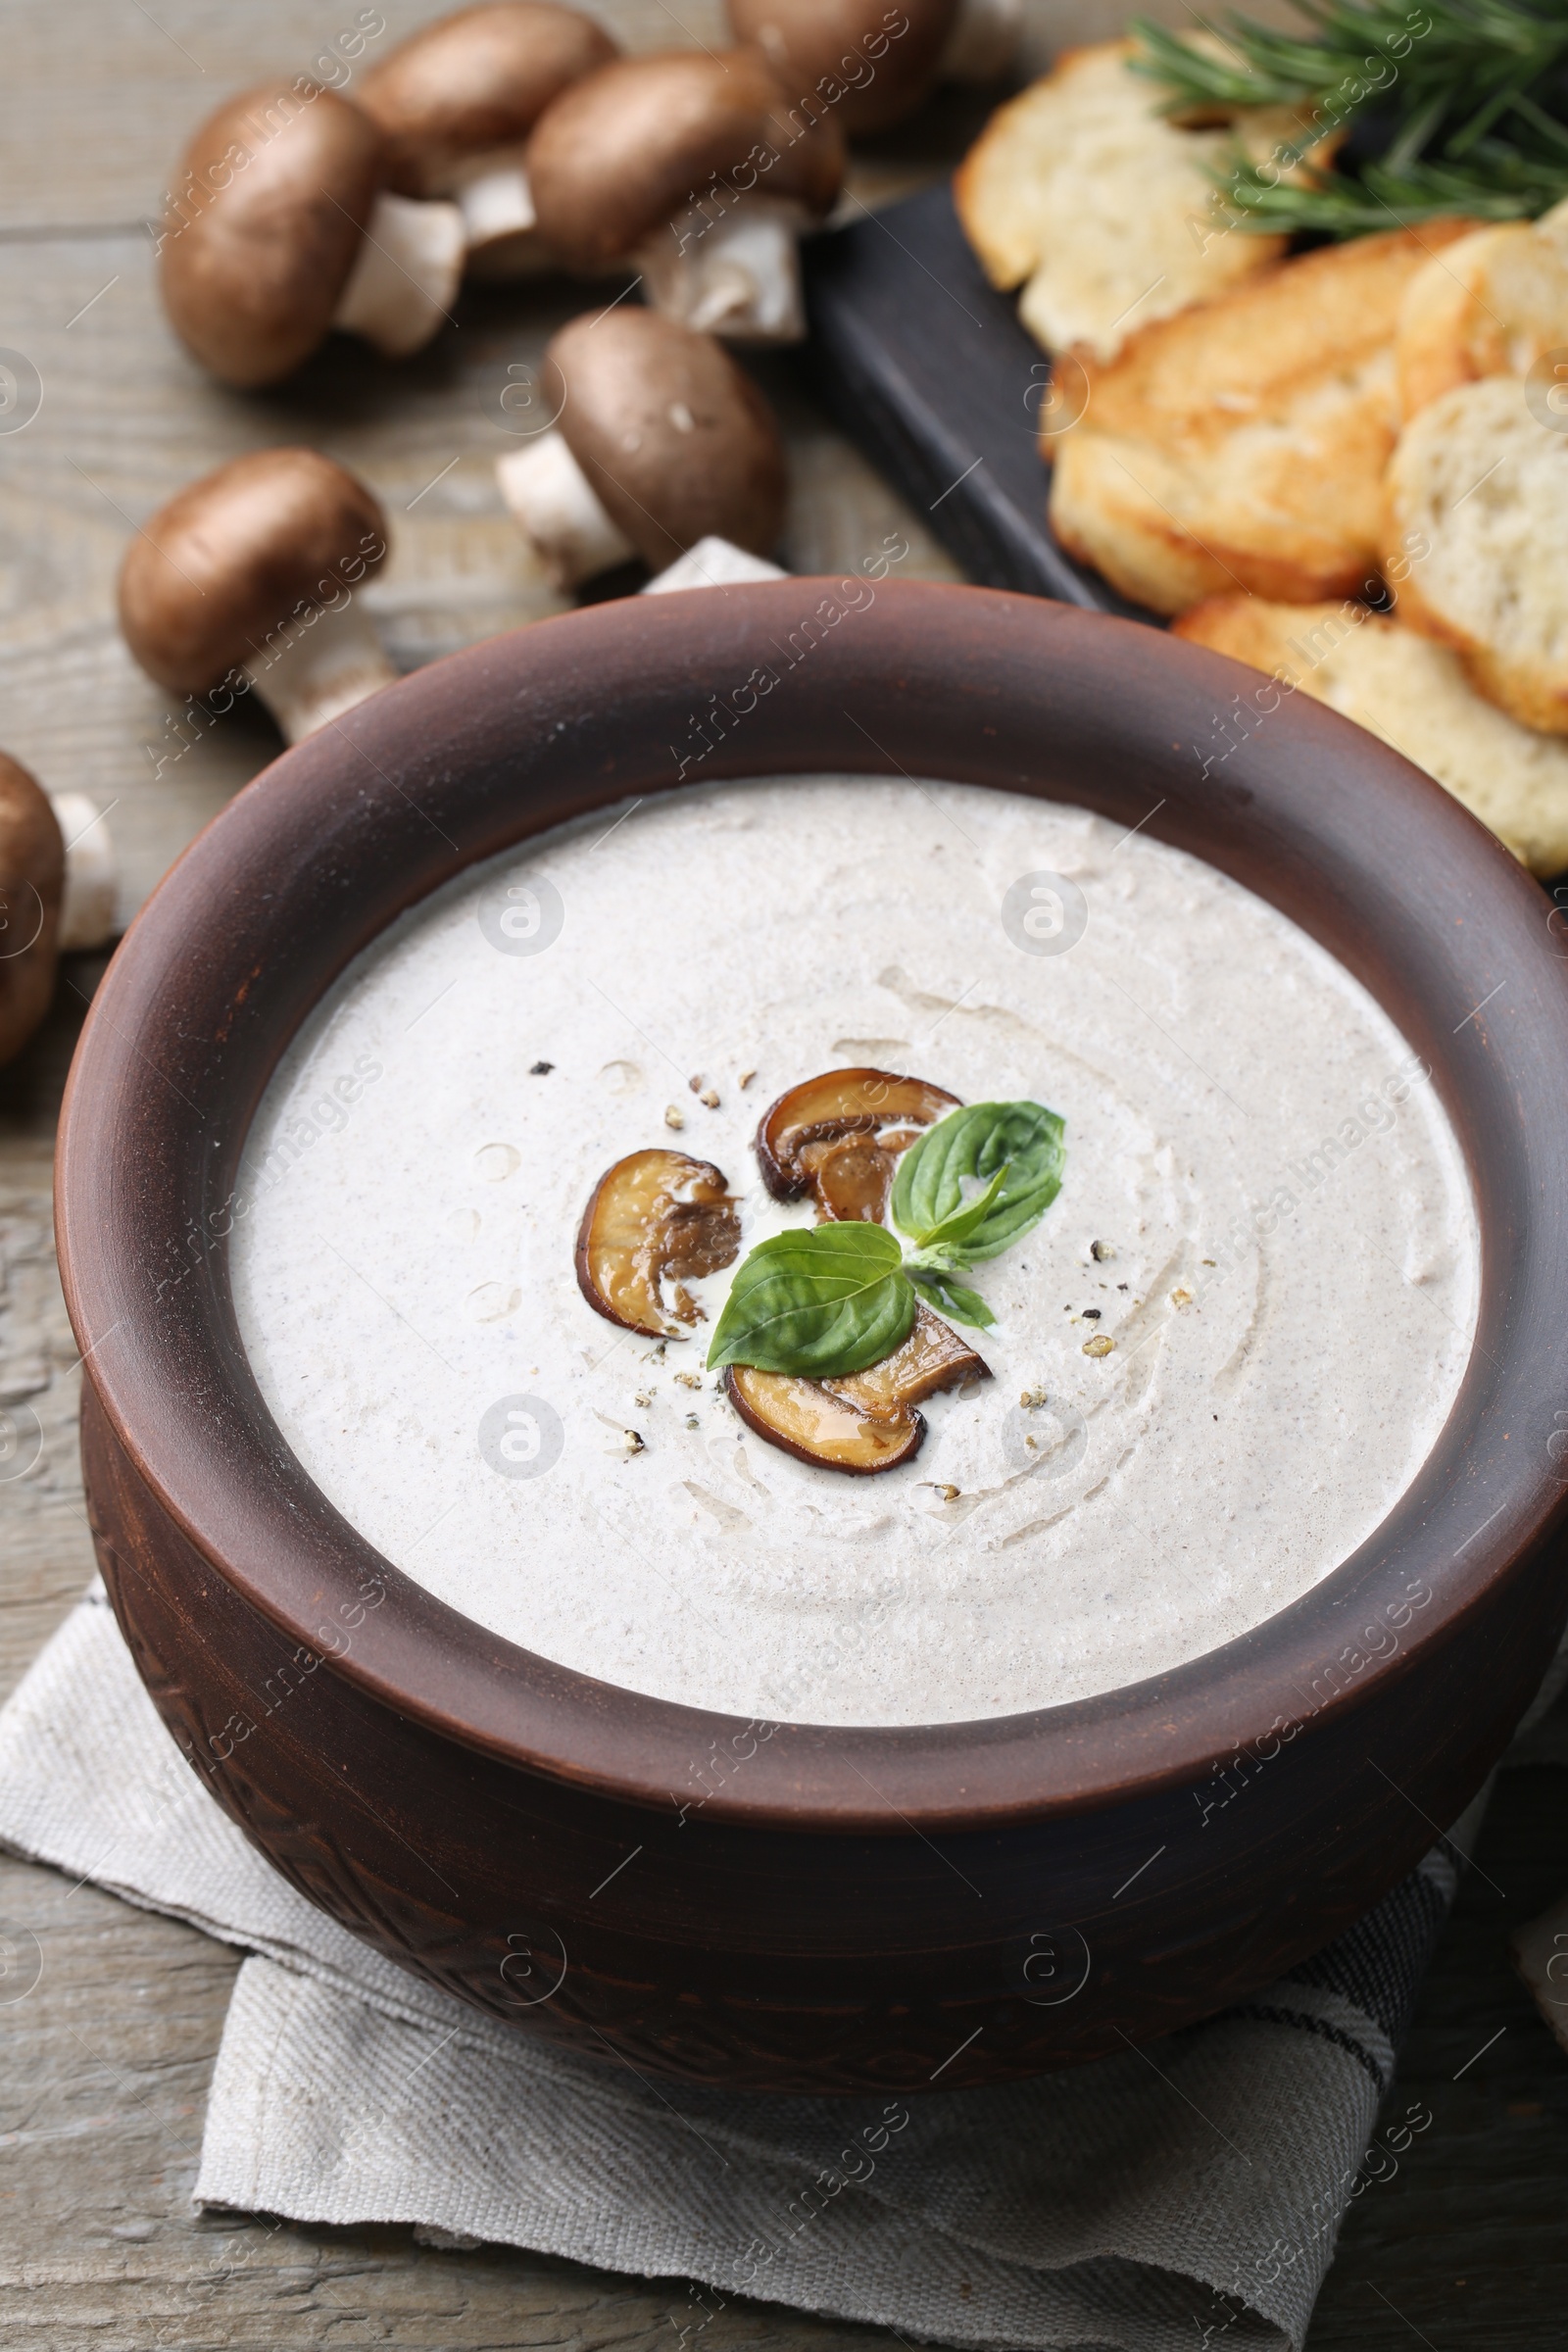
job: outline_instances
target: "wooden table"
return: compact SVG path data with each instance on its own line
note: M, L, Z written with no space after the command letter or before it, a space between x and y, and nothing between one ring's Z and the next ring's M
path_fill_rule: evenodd
M491 466L508 441L496 398L510 363L535 361L553 324L580 304L559 290L466 293L458 330L401 369L334 351L283 391L245 397L208 385L166 331L153 293L151 216L187 129L226 93L270 71L302 71L361 12L340 0L0 0L0 340L38 369L43 405L24 430L0 433L0 739L50 786L111 802L130 911L196 829L277 748L260 712L241 712L183 748L169 701L131 665L113 625L113 579L129 532L180 484L234 453L270 442L308 439L355 466L388 506L395 548L372 601L404 667L558 609L500 507ZM15 2348L212 2346L267 2352L344 2345L561 2348L664 2343L685 2290L522 2254L437 2252L400 2229L327 2230L253 2218L194 2218L189 2204L208 2080L238 1957L192 1931L24 1864L0 1861L0 1927L37 1937L43 1972L26 1999L0 2007L0 2329ZM1568 2070L1510 1970L1504 1937L1559 1892L1568 1873L1562 1771L1543 1764L1506 1775L1401 2063L1396 2101L1424 2098L1436 2119L1396 2177L1354 2206L1312 2331L1312 2349L1530 2351L1568 2341ZM32 1476L0 1490L0 1692L10 1688L92 1572L74 1444L78 1378L49 1249L48 1182L55 1112L74 1035L101 963L73 958L49 1026L0 1081L0 1400L27 1399L45 1423L46 1451ZM794 479L785 557L800 571L846 565L898 527L911 544L906 575L955 576L931 534L832 431L789 361L762 370L786 422ZM861 160L854 185L864 202L919 184L959 153L977 119L973 104L944 103ZM736 2304L712 2323L713 2352L771 2346L812 2352L887 2336ZM712 0L605 0L604 13L634 48L719 37ZM1120 5L1034 3L1032 54L1116 26ZM418 0L382 0L387 44L429 12Z

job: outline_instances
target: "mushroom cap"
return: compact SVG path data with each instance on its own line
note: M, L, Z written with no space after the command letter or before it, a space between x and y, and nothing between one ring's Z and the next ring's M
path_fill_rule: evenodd
M269 635L299 610L332 603L381 564L387 550L385 516L373 494L346 469L309 447L288 447L251 452L177 492L131 542L119 578L119 611L123 637L136 662L160 684L176 693L201 693L260 655Z
M619 54L617 42L593 19L548 0L493 0L435 21L400 44L365 76L358 93L359 105L382 128L392 151L392 186L413 197L442 194L450 186L452 170L473 155L522 142L547 105L567 87Z
M834 121L792 120L782 91L760 51L744 47L714 56L698 50L664 52L612 62L563 93L542 115L527 148L526 166L541 237L570 267L594 270L618 261L719 180L736 191L794 199L814 214L825 215L836 199L845 170L842 133Z
M53 993L66 855L59 824L47 796L27 768L0 752L0 1065L10 1060L22 1050L43 1019Z
M730 1265L740 1252L740 1224L723 1173L713 1165L664 1148L637 1151L614 1164L599 1181L585 1208L577 1237L575 1267L579 1287L589 1305L609 1320L653 1337L683 1339L703 1314L683 1284ZM666 1306L666 1283L672 1295Z
M726 0L728 18L738 40L760 44L792 105L812 94L835 111L847 134L864 134L883 128L908 114L927 94L936 80L942 54L958 12L958 0ZM892 31L902 17L908 29Z
M545 389L570 450L612 519L654 570L711 532L759 555L773 546L782 527L786 488L785 456L776 422L762 395L720 344L660 313L623 306L605 315L580 317L556 334L545 354Z
M900 1466L917 1453L926 1433L925 1417L911 1407L890 1415L867 1413L835 1388L798 1376L774 1374L732 1363L724 1372L724 1390L743 1422L785 1453L815 1466L858 1475L873 1474Z
M259 84L221 107L200 127L182 157L180 179L163 222L160 286L171 323L193 354L220 379L244 389L280 381L324 339L386 170L385 142L378 125L339 95L302 78Z

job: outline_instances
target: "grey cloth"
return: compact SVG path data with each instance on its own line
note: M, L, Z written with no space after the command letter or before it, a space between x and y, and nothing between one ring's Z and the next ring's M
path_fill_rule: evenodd
M99 1585L78 1604L0 1715L0 1840L246 1949L216 2064L195 2195L199 2201L326 2223L412 2222L445 2244L501 2241L616 2270L705 2283L670 2289L681 2352L733 2295L757 2296L953 2344L1183 2352L1225 2334L1232 2347L1299 2347L1456 1875L1446 1841L1351 1933L1242 2006L1152 2046L1009 2088L845 2101L764 2098L652 2084L630 2069L572 2058L493 2024L368 1951L285 1885L223 1815L159 1724ZM1396 2146L1422 2124L1402 2114L1382 2132Z

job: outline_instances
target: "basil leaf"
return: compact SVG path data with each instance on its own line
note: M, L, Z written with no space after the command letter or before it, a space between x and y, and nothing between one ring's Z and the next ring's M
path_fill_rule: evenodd
M984 1329L994 1325L997 1319L982 1297L956 1282L949 1267L928 1266L912 1261L906 1265L906 1277L929 1305L953 1321Z
M999 1254L1040 1219L1059 1191L1064 1160L1064 1121L1036 1102L975 1103L955 1111L928 1130L901 1158L891 1200L892 1220L920 1247L940 1233L945 1241L953 1238L948 1221L976 1204L963 1200L962 1180L968 1177L989 1184L1000 1174L1003 1180L977 1225L963 1233L959 1246L970 1263Z
M902 1345L913 1323L917 1299L903 1267L900 1244L884 1227L848 1220L792 1230L756 1245L742 1263L714 1332L707 1361L710 1369L736 1362L763 1370L818 1379L848 1375L876 1364Z
M956 1251L984 1223L1005 1183L1010 1167L1009 1163L997 1171L985 1192L945 1217L935 1226L920 1236L919 1245L922 1252L938 1248Z

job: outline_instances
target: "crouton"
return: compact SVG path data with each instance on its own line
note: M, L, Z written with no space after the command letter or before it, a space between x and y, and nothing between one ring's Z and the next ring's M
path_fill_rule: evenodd
M1526 375L1545 355L1568 348L1568 202L1532 223L1512 222L1478 230L1428 263L1409 283L1402 300L1397 334L1397 362L1401 412L1406 419L1459 384L1500 374Z
M1232 594L1203 602L1174 623L1173 634L1267 671L1366 727L1436 779L1490 828L1520 860L1543 877L1568 871L1568 745L1519 723L1476 693L1456 653L1356 604L1286 605Z
M1466 233L1470 223L1446 221L1362 238L1274 265L1248 285L1136 333L1115 361L1086 366L1087 404L1078 423L1043 448L1055 461L1049 512L1059 542L1130 598L1162 612L1177 613L1205 596L1240 590L1280 601L1309 603L1362 591L1377 564L1384 524L1382 479L1397 431L1394 340L1400 297L1428 255Z
M1495 375L1457 386L1427 405L1404 428L1387 472L1384 544L1420 539L1431 546L1401 593L1401 613L1413 627L1457 650L1479 691L1527 726L1568 735L1568 573L1562 555L1568 540L1568 433L1541 420L1517 376Z
M1026 283L1019 317L1052 355L1079 345L1101 359L1112 358L1129 333L1254 275L1282 253L1285 240L1237 229L1213 179L1238 140L1256 161L1294 150L1304 134L1298 118L1284 108L1239 110L1230 124L1186 128L1160 114L1161 87L1129 69L1134 43L1122 39L1066 51L1049 75L998 110L956 175L958 217L992 282L1004 291Z

